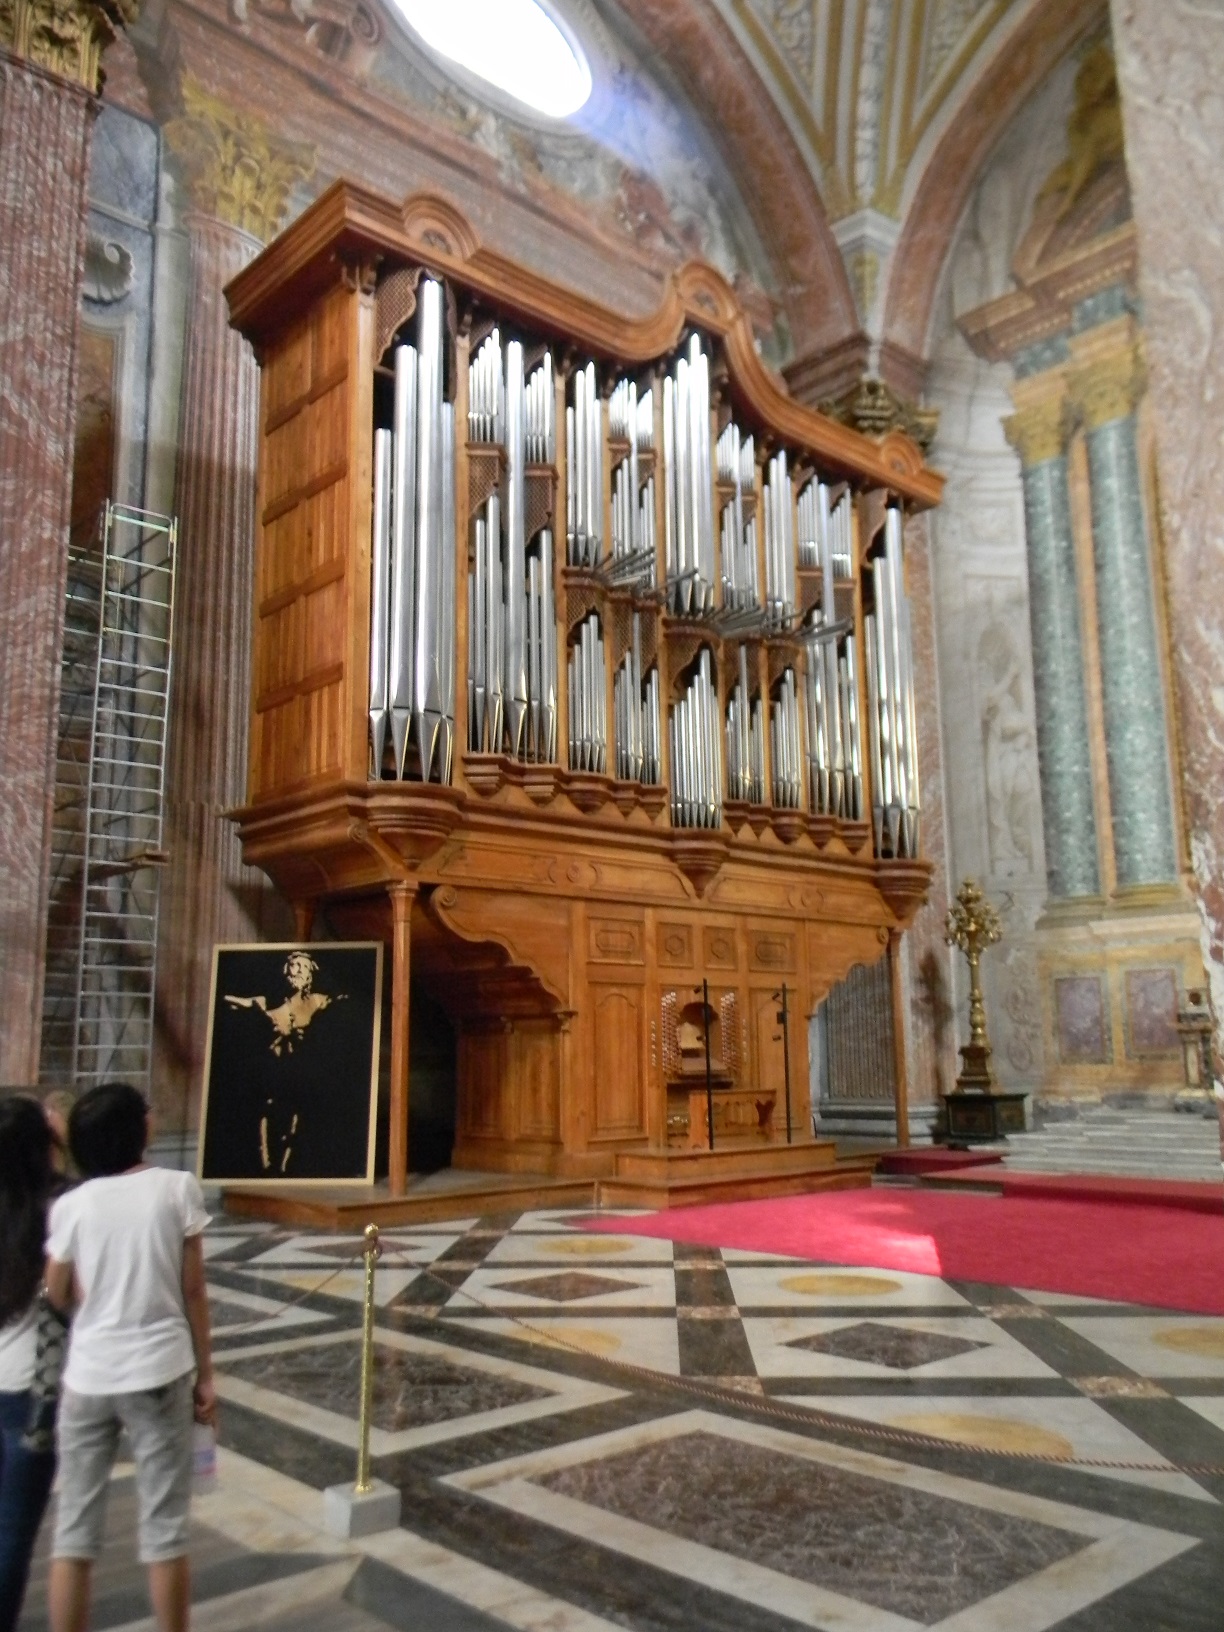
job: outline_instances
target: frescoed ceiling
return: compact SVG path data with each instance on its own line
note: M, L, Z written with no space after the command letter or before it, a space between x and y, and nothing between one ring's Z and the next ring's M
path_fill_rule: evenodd
M1066 49L1105 18L1101 0L793 0L712 0L719 14L766 87L810 171L844 262L860 320L878 366L880 345L888 340L895 253L933 166L947 191L958 194L966 159L985 157L983 149L1039 78ZM956 164L949 168L944 148L949 134L968 122L976 141L960 144ZM903 343L912 349L919 335L912 318Z

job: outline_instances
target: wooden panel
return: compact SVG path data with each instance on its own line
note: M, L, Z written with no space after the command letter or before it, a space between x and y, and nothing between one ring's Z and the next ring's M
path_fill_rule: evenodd
M357 344L353 312L359 296L341 285L321 300L307 322L291 333L264 363L264 427L261 467L261 536L256 569L256 610L252 672L251 796L255 798L322 779L350 774L357 750L351 740L352 691L357 681L352 619L369 601L356 592L365 551L353 548L350 440L354 413L350 351Z
M556 1140L560 1135L560 1034L554 1026L536 1027L521 1022L507 1038L509 1089L514 1109L515 1134L521 1138Z
M638 965L643 964L643 926L641 921L623 918L591 917L589 921L588 957L590 962Z
M749 954L749 968L754 971L769 973L794 973L796 968L796 938L794 934L775 930L766 931L748 930Z
M468 1136L496 1137L503 1132L504 1086L506 1071L506 1034L499 1030L461 1034L458 1041L457 1076L457 1131Z
M595 1137L628 1136L645 1133L643 1066L644 996L642 987L590 984Z
M738 953L735 929L721 926L704 927L702 935L704 963L707 970L735 970L738 966Z
M769 991L755 990L750 993L751 1031L753 1046L753 1071L752 1086L764 1093L776 1093L780 1113L777 1121L784 1127L783 1101L785 1078L785 1065L781 1026L778 1021L779 1001ZM792 1101L794 1097L795 1073L794 1052L792 1047ZM796 1016L791 1015L791 1040L793 1045Z
M689 924L673 921L662 921L658 924L656 935L658 964L663 967L690 969L693 964L693 931Z

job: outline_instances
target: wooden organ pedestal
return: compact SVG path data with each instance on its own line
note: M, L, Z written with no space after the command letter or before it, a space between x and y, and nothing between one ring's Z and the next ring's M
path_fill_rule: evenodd
M456 1166L513 1173L606 1177L630 1159L709 1142L694 1039L707 980L714 1041L715 1143L787 1151L777 993L787 984L793 1138L811 1145L806 1018L850 967L879 959L924 898L931 869L920 857L915 723L901 544L902 513L938 502L941 483L902 435L872 441L796 404L759 361L750 325L721 275L697 263L677 271L654 315L629 320L502 258L447 201L422 194L399 204L339 181L228 286L232 322L254 345L262 376L248 799L237 820L247 861L264 869L310 925L384 939L392 951L390 1191L403 1192L411 1149L407 1091L410 977L444 1007L458 1035Z

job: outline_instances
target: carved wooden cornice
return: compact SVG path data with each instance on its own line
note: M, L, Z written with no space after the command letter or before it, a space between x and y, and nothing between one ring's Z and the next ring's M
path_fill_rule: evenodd
M319 294L319 279L341 265L380 262L384 272L420 263L533 327L570 336L600 356L626 365L649 362L675 349L687 325L695 325L724 344L734 388L781 437L798 444L829 469L890 490L923 508L940 502L944 479L925 465L920 447L896 428L877 441L796 402L759 359L750 322L730 285L712 266L691 261L671 275L660 307L646 318L630 319L483 246L469 220L447 198L417 193L400 204L349 181L338 180L226 289L233 324L259 348Z
M276 235L284 220L293 188L314 173L317 152L312 145L286 142L254 115L232 107L206 90L195 77L187 74L181 83L183 114L165 124L165 136L196 208L266 243Z
M134 22L139 10L138 0L0 0L0 46L21 58L79 84L95 94L102 88L102 54L120 29Z

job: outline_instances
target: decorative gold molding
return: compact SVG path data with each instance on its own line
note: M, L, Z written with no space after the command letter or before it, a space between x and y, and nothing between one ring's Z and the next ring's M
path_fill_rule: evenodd
M95 94L102 86L101 56L121 28L135 21L139 8L139 0L0 0L0 45L17 56L82 85Z
M1019 406L1014 414L1003 420L1003 428L1008 441L1019 452L1023 467L1027 469L1063 455L1074 425L1066 397L1061 394L1047 396Z
M1132 414L1142 396L1146 380L1146 371L1139 346L1132 341L1112 351L1094 358L1083 366L1068 371L1068 385L1072 402L1083 425L1089 431Z
M282 227L293 187L313 174L317 163L314 145L285 142L257 117L233 108L207 91L192 75L185 75L182 84L183 115L166 123L165 136L196 207L264 242L270 241Z

